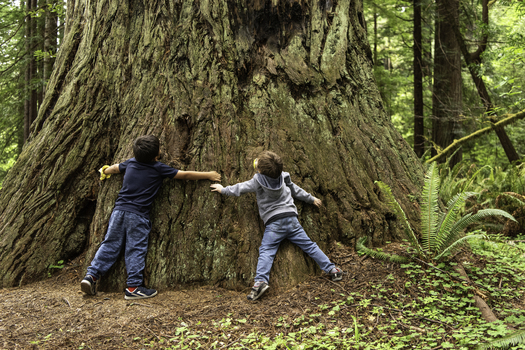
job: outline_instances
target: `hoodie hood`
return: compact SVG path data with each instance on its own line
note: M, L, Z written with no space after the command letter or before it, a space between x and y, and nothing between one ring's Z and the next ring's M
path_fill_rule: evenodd
M281 174L278 178L272 178L262 174L258 173L255 177L259 184L265 188L265 189L272 190L281 190L284 185L284 181L282 173Z
M278 178L272 178L263 174L257 173L254 177L259 184L262 188L265 194L270 198L276 200L281 197L283 193L285 184L284 178L282 173Z

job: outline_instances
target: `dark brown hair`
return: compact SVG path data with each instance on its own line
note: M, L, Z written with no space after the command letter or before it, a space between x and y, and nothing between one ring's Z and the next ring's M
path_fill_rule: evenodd
M283 167L283 162L281 158L275 153L270 151L264 151L258 156L257 167L261 174L268 176L272 178L278 178L281 174Z
M133 152L136 160L140 162L149 163L154 161L159 154L160 143L158 138L153 135L146 135L138 138L134 141L133 148Z

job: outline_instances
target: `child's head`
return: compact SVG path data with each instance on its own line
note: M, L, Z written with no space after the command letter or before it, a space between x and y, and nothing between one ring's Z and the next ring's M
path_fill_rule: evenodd
M269 177L274 178L278 178L281 174L283 167L283 162L281 158L275 153L270 151L263 151L259 156L257 160L257 168L260 173Z
M152 135L146 135L137 138L134 142L133 147L133 151L135 159L140 162L149 163L154 161L159 154L160 144L159 140L156 136Z

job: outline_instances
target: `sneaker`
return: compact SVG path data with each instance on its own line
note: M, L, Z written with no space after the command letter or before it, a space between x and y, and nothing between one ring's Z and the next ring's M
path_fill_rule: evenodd
M96 295L96 285L97 283L95 279L90 275L86 275L82 281L81 282L81 289L85 294L92 295Z
M341 280L343 275L343 271L340 269L336 267L335 267L330 271L329 275L331 276L332 281L339 281Z
M132 292L127 288L126 287L125 294L125 300L142 299L154 297L156 294L157 296L157 291L153 289L149 289L142 286L138 286L140 287L136 287L134 291Z
M251 291L248 295L247 298L250 300L255 300L262 296L262 295L265 291L269 289L269 285L266 282L260 281L256 282L255 282L254 286L253 286Z

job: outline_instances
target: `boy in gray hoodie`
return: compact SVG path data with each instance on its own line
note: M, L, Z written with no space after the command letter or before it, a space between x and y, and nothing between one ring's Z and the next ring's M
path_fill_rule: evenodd
M264 150L254 162L254 167L257 172L252 179L235 185L224 187L219 184L211 184L212 191L231 196L239 196L245 193L255 192L260 215L265 225L265 230L259 251L259 255L254 286L248 296L248 300L257 300L269 287L269 277L271 268L280 243L286 238L291 242L297 245L315 261L321 269L330 275L333 281L338 281L342 279L342 271L334 265L315 243L308 237L299 222L297 209L294 203L294 198L320 207L322 204L321 200L313 196L292 182L289 173L283 171L283 162L277 154Z

